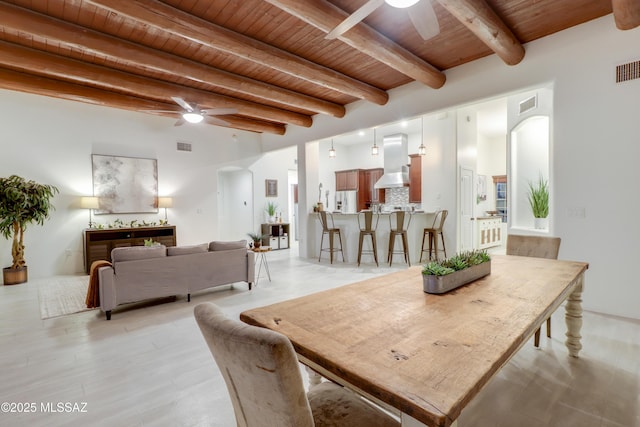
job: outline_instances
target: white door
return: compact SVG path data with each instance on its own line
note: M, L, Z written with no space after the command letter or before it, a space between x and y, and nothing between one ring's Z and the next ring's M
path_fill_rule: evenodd
M461 233L460 240L460 250L464 251L473 250L473 210L474 196L473 192L474 188L474 173L472 169L461 168L460 197L460 227Z

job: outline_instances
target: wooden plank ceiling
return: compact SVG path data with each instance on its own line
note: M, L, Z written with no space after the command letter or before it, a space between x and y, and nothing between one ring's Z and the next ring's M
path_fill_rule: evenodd
M0 84L2 88L179 118L183 109L171 99L176 96L203 109L230 108L236 113L216 116L229 127L251 131L284 134L288 125L311 127L315 113L344 118L345 105L361 99L384 106L388 90L416 80L436 90L446 83L446 69L496 53L507 66L517 66L525 54L522 44L614 12L619 29L634 28L640 21L639 1L630 0L600 0L419 0L432 3L441 30L437 36L424 41L414 28L409 16L415 9L397 9L384 3L362 22L332 41L325 38L328 32L367 1L363 0L135 0L17 0L0 2Z

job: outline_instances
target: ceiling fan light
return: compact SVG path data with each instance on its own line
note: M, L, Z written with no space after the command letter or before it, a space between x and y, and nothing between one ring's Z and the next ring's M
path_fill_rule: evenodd
M393 7L400 8L407 8L412 6L418 2L420 0L385 0L386 3Z
M187 112L182 115L183 119L190 123L195 123L193 124L199 123L204 119L203 115L193 112Z

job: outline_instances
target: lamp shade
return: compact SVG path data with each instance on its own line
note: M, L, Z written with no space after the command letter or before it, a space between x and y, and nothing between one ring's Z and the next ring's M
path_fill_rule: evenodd
M158 197L158 208L171 208L172 206L172 198L170 197Z
M86 209L98 209L99 207L99 198L94 196L87 196L85 197L81 197L80 202L80 207Z

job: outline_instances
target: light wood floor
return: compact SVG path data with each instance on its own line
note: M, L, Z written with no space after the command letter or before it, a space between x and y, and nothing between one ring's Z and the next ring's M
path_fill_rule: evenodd
M294 250L269 253L272 283L262 277L253 292L240 284L194 295L190 304L180 297L177 301L114 311L112 321L106 321L99 310L46 320L40 320L37 286L47 280L33 280L26 284L0 287L0 402L35 403L36 413L0 413L0 426L235 426L235 420L225 386L193 318L193 307L200 302L211 301L221 306L229 316L237 316L244 310L402 269L398 262L392 269L363 263L361 269L352 264L307 261L296 258ZM581 359L569 358L564 343L565 326L562 307L553 317L553 339L542 337L540 350L528 343L473 400L459 419L459 427L527 426L640 427L640 322L585 312ZM71 413L46 411L48 405L56 410L58 402L76 404L87 412ZM586 288L588 293L590 275L586 272Z

